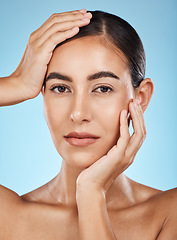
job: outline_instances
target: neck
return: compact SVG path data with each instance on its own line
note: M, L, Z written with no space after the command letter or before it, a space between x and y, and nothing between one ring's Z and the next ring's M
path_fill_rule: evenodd
M74 167L67 164L65 160L63 160L62 163L61 169L59 173L50 183L48 187L49 189L49 191L56 202L63 204L61 205L72 206L76 206L76 184L77 178L82 171L81 169L75 168Z
M51 193L52 197L56 202L69 207L77 207L76 200L76 184L77 178L81 172L82 170L69 165L63 160L60 172L59 173L50 183L48 186L49 192ZM132 188L130 182L127 177L123 174L121 174L121 175L117 177L106 193L106 198L107 204L110 209L114 208L116 203L116 207L116 208L123 207L131 205L134 201L133 193ZM119 199L119 201L116 200ZM119 206L117 206L118 203Z

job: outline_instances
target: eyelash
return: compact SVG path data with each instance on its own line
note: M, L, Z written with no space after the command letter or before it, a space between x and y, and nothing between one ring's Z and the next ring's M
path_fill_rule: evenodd
M57 86L54 86L49 90L57 92L57 91L55 91L55 89L59 89L60 87L64 87L66 89L67 87L63 85L57 85ZM61 93L65 93L65 92L61 92ZM58 93L60 93L58 92Z
M65 91L63 92L55 91L57 88L59 90L60 87L64 87L65 89L69 88L63 85L56 85L58 86L53 86L50 90L55 92L59 94L66 93ZM111 92L114 90L112 88L104 85L102 85L94 89L94 91L97 89L106 88L108 90L109 88L109 91L103 92L100 91L99 93L103 93L102 94Z

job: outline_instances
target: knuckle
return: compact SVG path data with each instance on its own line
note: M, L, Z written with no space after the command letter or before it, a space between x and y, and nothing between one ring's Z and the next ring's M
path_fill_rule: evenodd
M53 18L51 19L53 24L57 22L58 18L58 16L54 15L56 16L51 17Z
M84 13L80 13L78 14L79 13L75 14L75 17L76 19L81 18L85 18L85 17Z
M147 134L147 130L145 128L144 131L144 135L146 139Z
M139 139L139 145L141 146L144 140L144 134L141 134L140 138Z
M130 136L129 132L126 132L125 137L125 141L128 142L130 138Z
M52 19L54 21L52 22L57 22L58 18L58 15L55 14Z
M29 40L27 45L28 49L28 50L33 51L34 45L33 41L30 39Z
M57 27L58 29L58 24L55 20L51 27L52 31L54 28L54 31Z
M132 157L129 162L129 166L133 164L134 160L134 157Z
M147 133L145 129L143 129L142 136L142 140L144 141L146 137Z
M142 139L144 135L144 133L143 129L139 129L139 131L137 131L137 136L138 134L139 139Z
M33 32L30 34L29 41L30 44L34 42L35 36L35 32Z
M137 146L138 151L142 145L144 140L143 139L143 138L139 140Z
M143 142L146 138L147 134L145 133L143 136Z
M59 18L60 14L58 13L53 13L50 18L50 19L52 22L53 23L57 22Z
M144 132L142 130L140 133L140 139L143 139L144 137Z
M50 18L52 19L56 17L58 14L57 13L53 13Z
M66 32L61 32L54 34L51 38L51 40L53 44L54 46L55 44L55 46L61 42L61 38L63 42L64 41L65 41L67 37Z
M62 41L65 41L67 39L68 35L68 31L65 31L61 32L62 37Z
M55 45L56 43L57 36L56 35L58 34L53 34L50 38L51 43Z
M71 20L70 21L72 25L76 24L78 21L78 20L73 19Z

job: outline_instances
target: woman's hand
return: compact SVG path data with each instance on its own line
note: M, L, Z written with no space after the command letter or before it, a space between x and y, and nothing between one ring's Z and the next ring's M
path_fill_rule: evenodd
M113 146L107 154L101 158L88 168L86 170L82 171L77 180L77 195L80 189L82 191L80 192L93 190L100 190L105 192L110 186L114 180L132 164L136 154L141 146L145 138L146 134L146 130L144 121L143 112L140 105L138 100L134 99L129 105L129 110L132 120L132 124L134 129L134 133L130 136L127 117L127 111L125 110L122 111L120 117L120 136L117 142L117 145Z
M10 77L18 84L15 84L16 87L23 86L23 88L20 87L21 91L23 91L23 96L24 100L36 97L40 92L42 87L48 64L52 56L52 53L56 46L58 44L75 35L79 32L79 27L89 24L90 20L92 16L91 13L86 13L85 9L81 10L54 14L38 29L31 34L25 51L22 59L19 65L15 71Z
M145 138L146 132L144 121L143 114L141 107L137 99L129 104L129 110L132 120L134 131L133 135L130 137L127 116L127 110L122 110L120 118L120 136L117 142L117 145L113 146L107 154L101 158L88 168L80 173L77 179L76 199L77 203L79 220L79 227L80 239L85 240L94 240L98 239L113 240L117 240L108 214L106 201L105 194L108 189L114 180L126 169L131 165L134 159L136 154L143 142Z

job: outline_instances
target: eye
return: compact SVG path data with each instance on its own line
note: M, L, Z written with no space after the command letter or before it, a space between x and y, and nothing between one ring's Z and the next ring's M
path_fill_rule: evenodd
M110 87L102 85L102 86L99 87L94 90L95 91L102 93L107 93L112 91L114 90ZM99 89L99 90L98 91L98 89Z
M58 86L53 86L50 90L55 92L58 93L62 93L69 92L69 90L67 91L65 90L69 89L65 86L61 85L56 85Z

